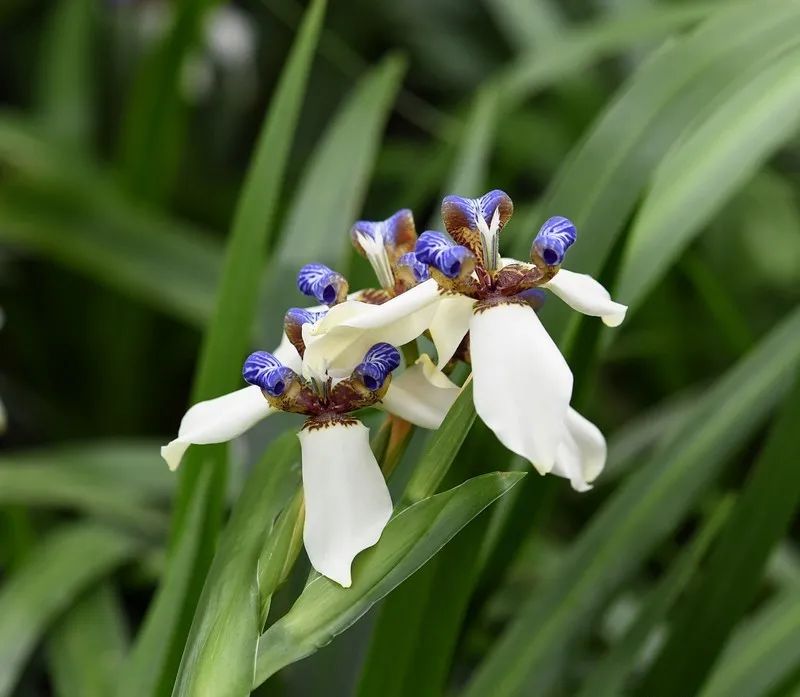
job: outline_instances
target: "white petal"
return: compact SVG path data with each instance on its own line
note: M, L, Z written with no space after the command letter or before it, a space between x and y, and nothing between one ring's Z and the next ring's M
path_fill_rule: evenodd
M337 424L312 430L305 428L299 433L302 455L302 471L306 510L304 529L304 543L311 563L317 571L345 587L351 586L351 564L357 553L377 543L392 512L392 503L386 483L370 447L368 429L359 422L347 424Z
M298 374L302 372L302 360L297 350L284 333L278 346L272 353L282 364L288 367Z
M420 427L431 429L438 428L460 392L460 388L447 378L433 363L427 354L423 354L413 366L394 376L382 401L382 406L386 411Z
M186 450L192 444L206 444L226 442L242 434L273 411L263 395L259 387L252 385L220 397L193 405L185 414L180 425L177 438L161 448L161 454L171 470L177 469Z
M386 342L398 347L417 338L428 328L436 310L436 303L440 298L437 284L432 278L381 305L373 305L356 301L348 301L334 307L314 326L304 325L303 335L306 346L304 358L304 371L319 374L333 368L341 374L347 374L362 361L365 354L375 343Z
M438 303L429 327L432 339L436 347L437 353L437 367L442 368L450 360L469 329L469 325L475 300L462 295L444 295Z
M565 418L572 391L572 374L559 350L547 333L531 307L515 303L495 306L473 315L470 327L471 354L474 384L474 399L477 412L507 448L529 460L540 473L548 473L554 465L557 449L566 434Z
M605 465L607 450L605 438L596 426L571 407L566 414L567 435L558 448L555 465L551 473L569 479L574 489L581 492L591 489L591 484L602 471Z
M603 322L608 326L614 327L620 325L624 319L628 307L612 300L608 291L597 281L589 275L572 272L561 268L553 278L542 286L552 291L575 310L587 315L601 317Z

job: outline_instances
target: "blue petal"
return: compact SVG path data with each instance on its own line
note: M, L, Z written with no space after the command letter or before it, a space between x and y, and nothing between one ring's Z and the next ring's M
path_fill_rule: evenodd
M286 390L290 382L297 375L289 368L282 365L275 356L268 352L260 351L251 354L244 363L242 374L246 382L259 387L274 397L280 397Z
M415 250L417 260L422 263L434 267L449 278L456 278L462 273L462 268L467 260L474 260L474 256L466 247L456 244L443 233L435 231L425 231L418 239Z
M387 343L379 343L370 348L363 360L355 369L354 373L361 378L365 386L371 390L380 389L389 374L400 365L400 353L395 347Z
M545 221L532 244L531 257L538 256L549 266L556 266L561 264L568 249L576 241L577 233L575 225L567 218L560 216L554 216Z
M444 198L442 204L442 216L446 230L452 234L463 228L478 230L478 218L482 217L488 227L496 210L500 208L499 217L501 230L513 213L513 203L508 195L500 190L492 190L479 198L474 199L451 195Z
M322 316L327 313L325 311L313 312L303 308L297 308L295 307L288 310L285 316L285 323L290 323L293 325L301 326L304 324L314 324Z
M398 259L397 264L399 266L408 267L411 271L415 280L420 283L426 280L430 277L428 266L419 261L414 251L403 255Z
M314 298L322 304L331 305L344 300L347 294L348 286L346 279L341 275L323 264L313 263L302 266L297 277L297 287L304 294Z
M413 215L410 209L402 209L383 221L357 221L351 229L351 238L354 245L358 250L362 252L358 237L362 235L391 248L402 246L411 247L416 237Z

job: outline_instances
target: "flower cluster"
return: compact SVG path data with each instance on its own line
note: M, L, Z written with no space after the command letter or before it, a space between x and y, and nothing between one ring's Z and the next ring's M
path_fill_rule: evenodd
M192 407L183 418L177 438L162 448L162 455L174 470L190 444L219 443L236 437L276 410L297 413L307 417L299 433L306 509L304 544L315 569L346 587L351 583L351 562L359 552L376 543L391 515L392 504L384 478L369 446L368 431L353 413L374 406L424 428L438 428L461 389L445 374L457 359L471 364L476 412L508 449L527 459L542 474L552 473L569 479L575 490L586 491L605 466L606 443L598 428L570 407L573 380L569 366L535 314L550 290L581 313L601 317L608 326L620 325L626 312L594 278L560 268L567 252L578 236L575 226L563 216L548 219L533 240L528 262L500 257L499 235L514 213L509 195L496 189L477 199L447 196L441 205L445 232L427 231L417 236L411 211L402 210L381 222L358 221L351 230L351 241L376 271L377 287L351 292L345 276L322 264L308 264L298 272L297 289L320 304L307 308L292 308L285 314L283 340L273 352L255 351L244 363L243 378L250 386ZM425 353L413 364L403 366L399 348L427 334L436 348L437 364Z

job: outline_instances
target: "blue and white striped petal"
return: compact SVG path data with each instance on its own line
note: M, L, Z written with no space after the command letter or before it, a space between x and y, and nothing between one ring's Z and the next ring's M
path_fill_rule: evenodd
M395 347L385 342L381 342L371 347L360 364L355 368L354 372L369 390L377 390L381 388L389 374L400 365L400 353Z
M354 245L360 252L365 253L362 244L363 237L388 247L393 250L398 247L403 251L412 247L416 238L415 226L411 209L401 209L386 220L380 221L357 221L351 229L351 238Z
M343 302L346 298L348 290L347 280L340 274L334 271L324 264L312 263L302 267L298 273L297 280L297 287L304 294L314 298L322 304L330 306Z
M536 261L537 257L543 261L547 266L557 266L562 263L567 250L576 241L577 233L575 225L567 218L560 216L554 216L545 221L534 240L531 250L531 259Z
M452 279L463 277L471 273L475 263L475 257L466 247L456 244L443 233L435 231L426 231L418 238L415 250L416 257L419 262L435 268L445 276Z
M418 284L428 279L430 275L428 266L419 261L415 252L410 252L401 256L397 262L397 266L403 268L408 269L411 276Z
M278 397L282 396L296 375L291 369L281 364L275 356L265 351L259 351L251 354L244 363L242 372L244 380L252 385L256 385L273 397Z
M498 231L502 229L513 213L513 203L510 197L501 190L493 190L478 198L467 198L454 195L445 196L442 203L442 217L446 230L452 234L463 227L478 231L483 224L489 227L497 211L498 223Z

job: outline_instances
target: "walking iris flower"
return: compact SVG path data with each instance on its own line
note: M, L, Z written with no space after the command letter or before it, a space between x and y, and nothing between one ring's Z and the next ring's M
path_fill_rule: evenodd
M162 454L172 470L176 468L189 443L208 443L225 442L240 435L271 413L281 411L302 414L306 419L298 435L301 447L303 485L306 509L303 536L309 559L316 570L345 587L351 586L351 564L357 553L377 543L392 512L392 502L384 477L370 447L368 429L351 413L379 403L389 392L393 372L401 363L400 351L386 343L378 343L370 348L346 378L314 373L308 378L281 362L274 354L263 351L252 353L244 363L243 376L249 386L226 395L194 405L183 418L177 439L162 448Z
M575 490L586 490L605 465L606 442L598 429L570 407L573 379L569 366L535 314L544 301L543 288L552 291L573 308L585 314L601 317L605 324L617 327L623 320L627 307L612 301L608 292L594 278L560 268L568 249L577 239L576 227L565 217L548 218L533 241L529 263L499 257L499 234L514 213L511 199L502 191L494 190L477 199L447 196L442 203L443 222L449 235L428 230L419 237L415 250L417 260L427 266L444 295L429 329L437 348L439 367L445 365L460 348L461 356L471 361L474 381L474 399L477 412L507 448L529 460L541 474L551 473L568 478ZM468 350L463 338L469 334Z

